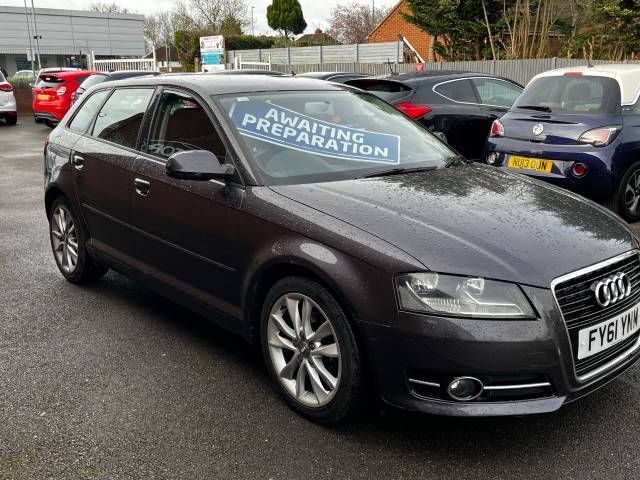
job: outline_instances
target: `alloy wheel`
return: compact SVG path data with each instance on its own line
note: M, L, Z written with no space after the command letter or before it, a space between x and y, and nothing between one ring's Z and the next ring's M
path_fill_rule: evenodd
M51 218L50 230L54 254L60 268L67 274L73 273L76 268L78 261L78 238L74 222L71 214L68 209L60 205L55 209Z
M319 408L328 405L338 390L342 365L339 343L330 320L322 309L310 298L300 293L288 293L277 300L270 312L267 327L267 339L270 358L281 385L295 400L306 407Z
M640 170L637 170L630 176L625 187L625 191L624 196L625 206L628 212L633 215L638 215L638 205L640 202Z

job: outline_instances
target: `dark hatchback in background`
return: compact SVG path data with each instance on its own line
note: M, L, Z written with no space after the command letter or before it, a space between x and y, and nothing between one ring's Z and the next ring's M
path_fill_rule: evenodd
M354 412L370 384L384 403L415 411L458 416L505 415L550 412L601 387L630 367L640 356L640 261L637 241L627 227L609 211L562 190L480 164L468 162L399 111L373 95L333 83L297 78L207 75L178 75L132 79L93 87L51 135L45 150L45 204L54 258L63 276L75 284L98 279L112 267L261 346L272 382L292 408L316 422L336 422Z
M504 169L531 175L571 190L607 205L630 221L640 221L640 66L631 64L610 64L591 67L569 68L546 72L534 78L509 113L494 123L483 160Z
M109 81L113 81L150 75L153 76L160 75L160 72L155 72L136 70L126 70L128 71L104 72L96 73L88 77L78 88L74 93L73 91L71 98L74 104L84 92L95 85Z
M493 121L505 114L522 91L522 86L506 78L477 73L441 70L422 72L395 74L379 78L368 78L350 81L346 83L377 95L386 100L430 130L443 135L447 143L467 159L479 160Z

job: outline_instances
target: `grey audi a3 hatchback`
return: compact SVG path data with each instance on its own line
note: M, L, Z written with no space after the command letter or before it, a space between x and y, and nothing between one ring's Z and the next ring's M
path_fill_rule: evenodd
M88 90L52 133L45 148L45 205L53 255L62 275L74 284L98 280L111 267L260 346L275 388L295 411L317 422L334 423L353 413L365 396L374 394L381 404L412 411L459 416L517 415L550 412L607 384L633 365L640 355L640 261L637 239L620 219L603 208L566 191L484 165L468 163L418 124L379 98L348 86L302 78L183 74L103 83Z

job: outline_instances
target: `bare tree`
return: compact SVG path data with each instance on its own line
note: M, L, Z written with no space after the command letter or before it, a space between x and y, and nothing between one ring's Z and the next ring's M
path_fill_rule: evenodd
M174 43L175 23L174 14L169 11L164 11L153 15L145 16L144 32L145 42L146 42L148 51L153 51L159 47L165 45L171 45Z
M377 7L374 14L371 3L354 3L347 5L336 5L330 12L328 34L337 40L344 44L365 43L369 35L373 30L387 15L390 9L387 7Z
M234 24L239 25L241 29L245 28L249 25L248 14L248 7L245 0L178 0L174 8L175 22L175 28L182 30L192 30L207 31L215 34L220 33L222 27Z
M503 20L505 27L503 34L499 36L498 40L503 47L507 59L544 58L550 54L550 41L551 35L559 19L566 17L570 17L572 9L571 2L557 2L553 0L539 0L533 3L528 0L516 0L509 3L505 0L503 10Z
M126 7L122 6L115 2L95 2L90 5L89 10L96 12L105 13L132 13L132 11Z

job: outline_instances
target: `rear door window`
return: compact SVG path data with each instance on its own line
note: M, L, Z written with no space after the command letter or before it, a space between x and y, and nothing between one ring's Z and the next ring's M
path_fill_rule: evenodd
M620 89L617 81L609 77L574 75L561 75L538 78L526 88L515 104L515 108L525 110L544 109L547 113L568 114L608 114L612 115L619 114L621 110L621 102Z
M102 90L91 95L82 105L69 125L69 129L82 133L86 132L102 104L109 93L109 90Z
M434 87L434 91L444 97L453 101L461 103L479 103L470 80L466 79L461 79L459 80L448 81L439 84Z
M473 78L472 82L478 93L480 103L486 105L504 107L509 108L522 93L522 89L513 84L503 80L488 78Z
M115 91L100 110L93 129L93 136L130 148L135 148L145 112L154 92L154 88L145 88L127 89L123 88Z

